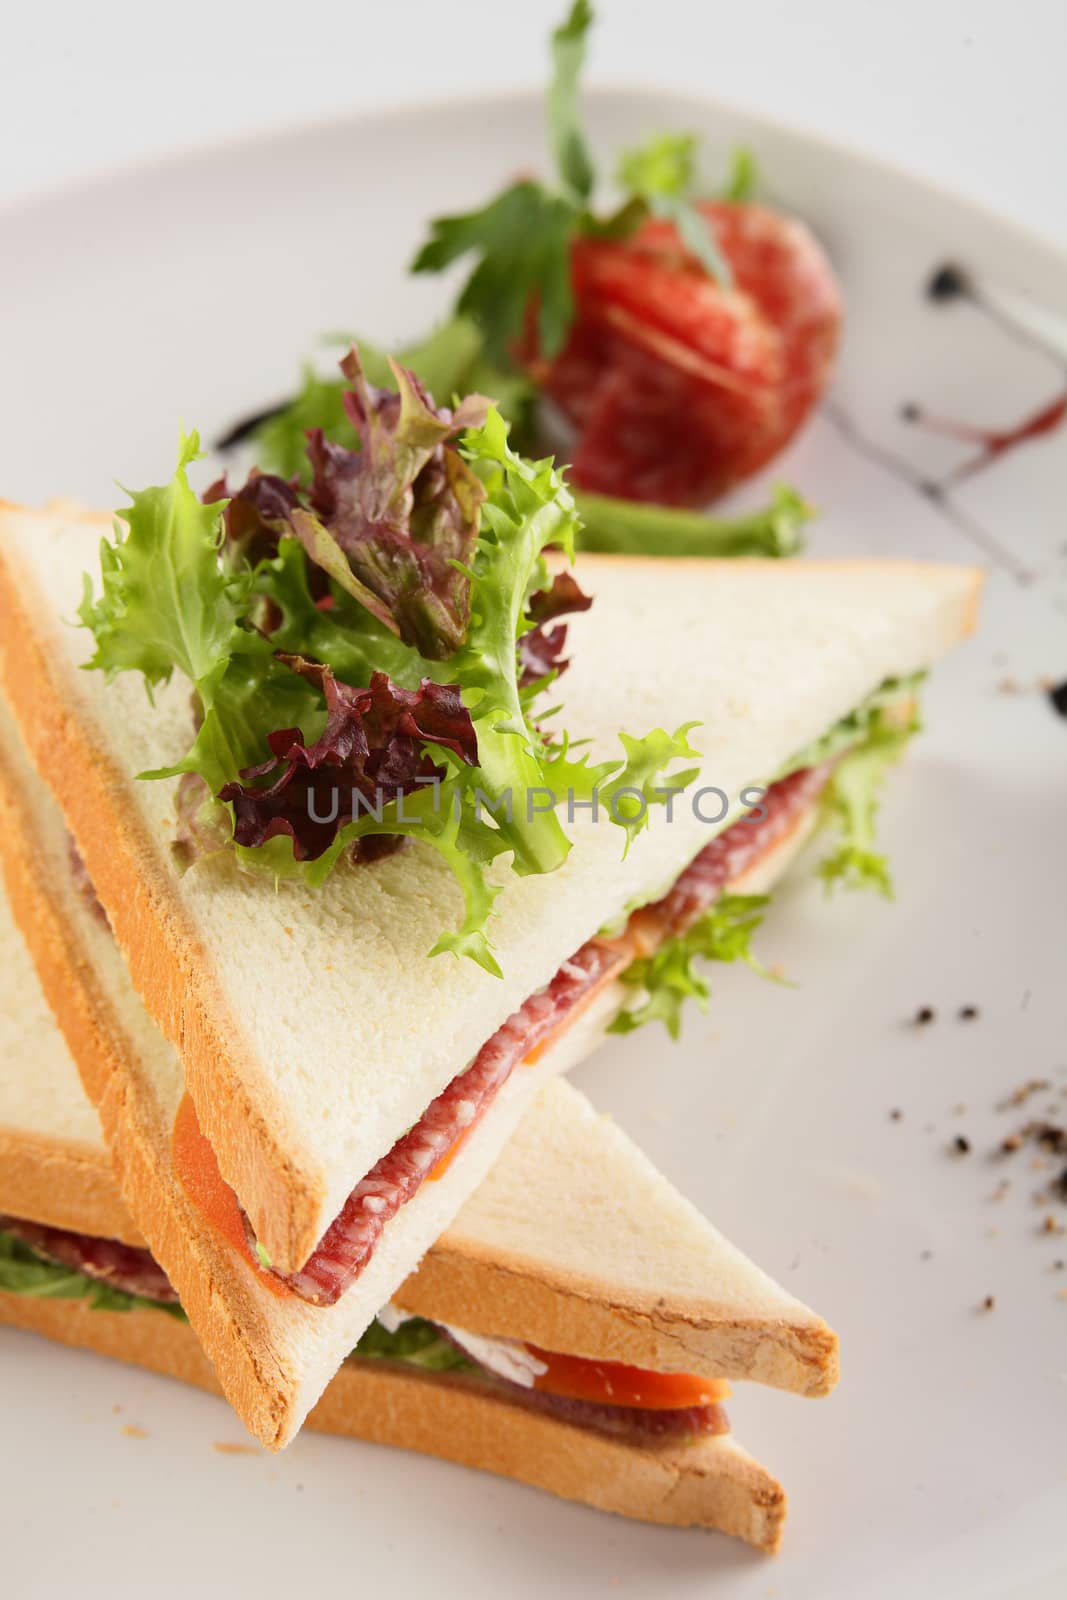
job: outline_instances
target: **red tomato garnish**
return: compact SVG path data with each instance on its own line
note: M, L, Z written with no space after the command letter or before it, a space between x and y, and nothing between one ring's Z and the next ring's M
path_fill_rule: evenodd
M730 1386L725 1380L702 1378L692 1374L654 1372L617 1362L593 1360L547 1351L528 1344L531 1353L549 1369L534 1380L534 1388L562 1397L649 1410L678 1410L721 1402L730 1396Z
M721 288L686 251L672 223L651 219L626 240L580 237L571 253L576 316L563 352L547 366L528 343L524 353L543 386L578 429L570 476L580 488L623 498L678 505L702 505L754 473L785 447L822 393L830 377L842 313L841 295L827 258L805 225L760 205L710 201L700 205L734 274L734 288Z
M222 1177L214 1149L201 1129L193 1099L187 1092L180 1102L172 1134L172 1155L179 1180L188 1197L209 1222L242 1256L256 1271L260 1279L275 1294L282 1296L290 1292L282 1281L262 1268L249 1246L245 1226L235 1193Z

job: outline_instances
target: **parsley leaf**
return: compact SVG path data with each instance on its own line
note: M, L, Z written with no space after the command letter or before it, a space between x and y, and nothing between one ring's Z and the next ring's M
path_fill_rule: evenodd
M575 0L568 18L552 35L552 54L554 71L548 94L548 112L550 136L557 168L566 189L579 204L589 199L595 183L595 172L580 121L578 102L578 82L584 62L587 35L593 21L593 12L588 0Z
M694 135L655 135L646 145L623 153L619 167L619 182L630 196L644 203L650 214L671 222L677 229L686 247L701 263L710 276L725 288L733 287L732 271L718 247L710 223L690 200L695 180L695 157L697 141Z
M736 146L731 153L731 167L729 175L720 192L720 198L733 203L744 203L753 199L759 185L759 169L754 153L749 146Z
M577 224L574 203L532 180L523 180L502 192L479 211L432 220L430 238L415 257L411 269L414 273L438 272L470 253L479 257L457 300L457 312L473 319L484 335L488 357L494 361L507 360L510 341L523 331L528 305L533 301L540 346L546 356L555 355L562 346L574 312L570 282L569 247Z

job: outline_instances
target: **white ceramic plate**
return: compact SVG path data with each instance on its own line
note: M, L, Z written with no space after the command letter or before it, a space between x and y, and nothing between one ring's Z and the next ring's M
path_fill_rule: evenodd
M362 1591L518 1598L558 1594L786 1596L798 1600L1062 1594L1067 1521L1067 1287L1067 1239L1038 1233L1046 1211L1067 1222L1067 1206L1037 1206L1029 1152L999 1164L989 1152L1024 1117L995 1107L1025 1077L1054 1080L1027 1110L1037 1115L1067 1087L1064 990L1067 732L1036 680L1067 677L1067 430L1018 449L938 506L906 479L946 474L968 451L900 421L904 401L988 425L1009 425L1062 391L1067 343L1067 262L1049 247L918 182L816 141L670 94L617 91L590 97L591 122L605 151L662 126L702 131L712 164L739 137L755 146L776 192L822 232L845 283L850 321L834 406L773 469L823 506L812 550L968 560L997 549L980 637L941 670L928 696L929 731L894 785L883 816L899 900L825 899L809 879L785 889L763 936L763 953L800 981L789 991L724 968L707 1018L692 1015L681 1047L652 1032L612 1045L579 1078L736 1241L834 1321L842 1337L844 1376L836 1396L820 1405L743 1387L731 1407L738 1434L786 1483L793 1503L783 1556L772 1563L725 1539L635 1526L419 1457L304 1435L283 1458L214 1451L241 1431L223 1406L175 1385L3 1331L3 1589L21 1597L80 1592L291 1594L337 1584ZM297 364L321 330L355 325L386 341L417 334L445 307L446 285L404 275L425 216L481 199L505 176L540 159L542 110L534 96L401 111L199 153L47 198L0 218L0 491L30 501L62 492L109 504L113 477L137 486L169 475L179 419L212 437L236 416L290 390ZM1024 319L1034 344L970 302L930 303L922 286L948 256L965 263L1002 316ZM930 1028L906 1026L919 1005L938 1009ZM957 1132L973 1141L969 1156L946 1153Z

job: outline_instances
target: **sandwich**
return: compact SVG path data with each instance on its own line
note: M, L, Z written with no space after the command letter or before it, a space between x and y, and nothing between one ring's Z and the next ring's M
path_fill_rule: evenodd
M63 813L49 814L21 770L0 848L14 877L31 875L56 907L76 896L65 827L72 833L88 897L53 933L27 929L42 974L57 953L86 980L56 1003L84 1010L73 1049L113 1150L125 1202L179 1296L233 1406L265 1444L287 1443L359 1336L480 1184L542 1084L593 1048L610 1025L635 1026L699 987L692 957L741 950L760 894L824 811L844 824L827 876L883 881L872 834L873 782L912 728L916 678L973 626L980 578L972 569L909 563L646 562L586 555L565 566L575 519L568 489L550 465L517 458L491 409L438 410L413 376L398 371L399 396L370 388L353 353L345 366L365 448L346 449L312 431L308 484L257 475L205 505L188 485L189 443L171 485L134 496L123 531L70 503L0 512L0 675L26 747ZM145 1006L174 1048L166 1067L138 1044L143 1024L99 977L124 959Z
M311 1413L310 1425L329 1432L406 1447L502 1474L594 1506L655 1522L718 1528L771 1551L780 1539L786 1499L777 1481L737 1445L728 1428L726 1372L810 1396L825 1394L837 1379L837 1343L829 1327L734 1250L656 1171L624 1134L564 1081L546 1082L492 1170L415 1274L372 1322ZM217 1392L219 1380L120 1196L96 1114L46 1000L6 899L0 893L0 1322L117 1358Z

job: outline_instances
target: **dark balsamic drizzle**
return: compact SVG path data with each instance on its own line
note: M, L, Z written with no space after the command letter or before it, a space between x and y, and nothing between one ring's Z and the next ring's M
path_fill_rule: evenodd
M291 397L287 399L249 414L235 422L225 433L217 438L213 447L218 453L225 453L248 441L260 428L289 409L295 397Z
M903 456L864 436L848 416L830 402L822 410L844 439L857 451L915 489L988 558L1022 584L1033 582L1034 574L1000 539L959 507L951 497L951 490L1026 442L1048 436L1067 423L1067 364L1062 351L1030 329L985 293L978 279L959 263L949 261L936 268L925 282L924 295L935 306L964 300L1018 343L1035 351L1052 363L1064 382L1064 388L1010 428L992 429L956 422L931 413L912 401L900 407L901 419L940 435L976 445L975 453L941 478L926 478Z
M1002 330L1017 344L1035 351L1052 363L1064 387L1011 427L1001 429L985 428L940 417L915 404L905 405L900 412L903 420L923 426L929 432L978 446L974 454L938 482L942 491L974 475L1019 446L1056 432L1067 420L1067 364L1062 351L1029 328L983 291L980 282L960 264L948 262L933 272L926 285L926 297L934 303L964 300Z
M989 561L1009 574L1021 585L1028 585L1034 581L1034 574L1009 547L952 501L939 481L927 479L904 457L866 436L844 410L831 401L825 401L820 410L846 443L859 455L879 466L899 481L906 483L932 505L945 520L980 550Z

